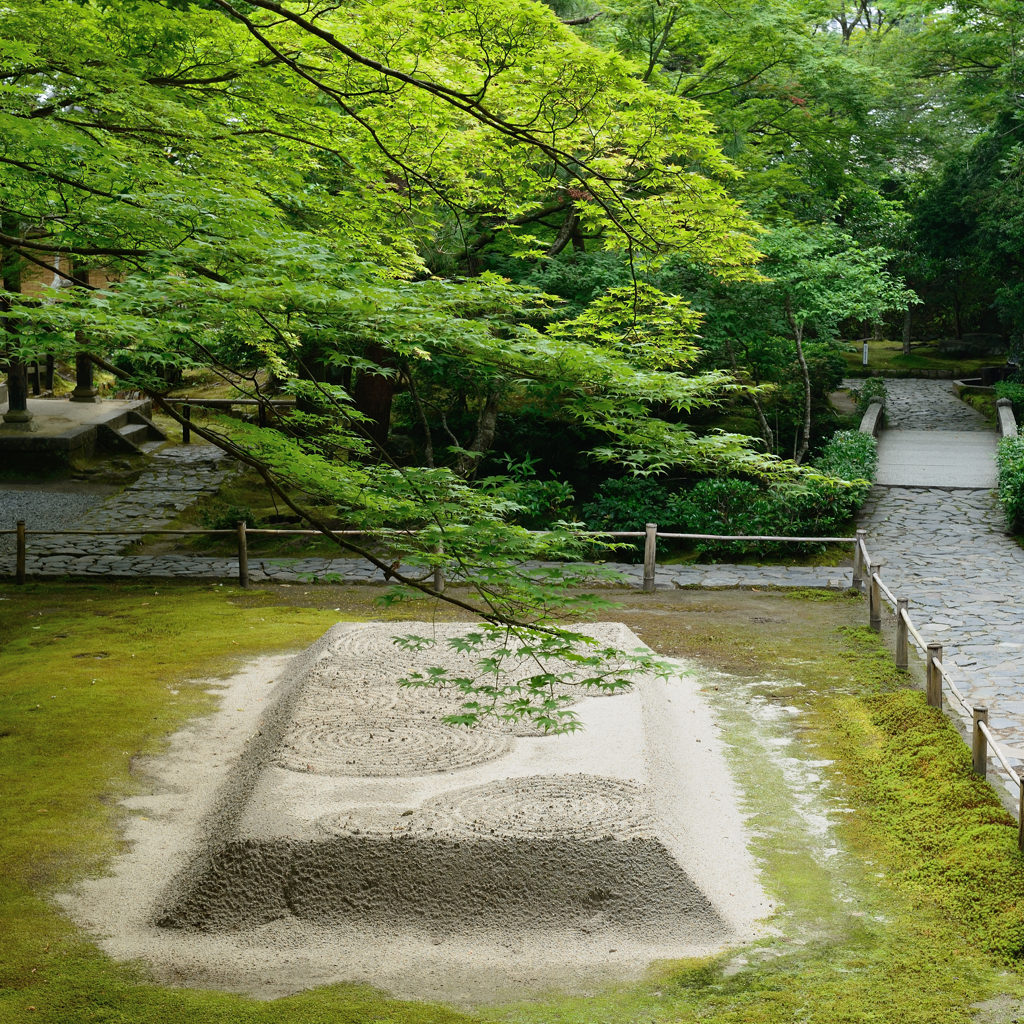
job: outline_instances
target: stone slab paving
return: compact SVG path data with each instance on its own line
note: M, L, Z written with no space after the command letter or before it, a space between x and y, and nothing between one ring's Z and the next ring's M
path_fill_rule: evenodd
M885 382L887 395L886 412L886 428L897 430L966 431L992 431L983 415L959 399L953 382L946 380L887 378ZM843 382L842 387L858 390L864 385L864 379L847 378Z
M992 488L998 483L995 459L998 437L983 415L959 399L952 381L919 379L886 379L887 398L885 427L879 438L877 484L892 486ZM856 389L863 386L864 380L846 379L842 386Z
M995 458L999 439L994 431L886 430L882 431L878 440L878 464L876 481L879 485L892 486L970 488L994 488L999 480Z
M1024 764L1024 551L1006 534L1004 517L992 489L953 490L920 488L875 487L865 505L860 525L866 529L870 555L887 560L880 575L897 597L909 597L911 617L926 641L944 644L943 660L956 666L950 671L968 701L988 706L993 733L1015 751L1013 760Z
M147 467L134 483L104 502L94 505L73 523L53 524L45 520L38 524L29 516L25 516L28 529L62 528L84 530L112 530L153 529L168 525L203 494L216 494L234 463L213 445L174 445L152 452ZM33 559L48 556L62 559L65 565L80 559L82 568L107 564L96 559L121 553L139 538L138 534L114 537L86 536L29 537L28 547ZM103 571L92 567L89 571Z

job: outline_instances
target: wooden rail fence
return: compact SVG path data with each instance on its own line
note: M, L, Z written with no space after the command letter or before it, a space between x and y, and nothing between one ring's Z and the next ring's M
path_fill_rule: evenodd
M727 535L659 532L656 524L648 523L644 531L578 531L574 535L596 538L644 539L643 592L654 592L656 587L656 554L658 539L701 540L727 542L826 543L853 544L853 587L867 591L869 626L876 631L881 631L883 598L891 605L896 619L895 666L905 671L909 664L909 646L912 640L926 661L926 704L941 710L943 705L943 682L970 724L972 739L972 760L974 771L983 778L987 775L988 750L992 750L1010 779L1018 788L1018 846L1024 851L1024 783L1009 763L1004 751L989 729L987 707L980 705L970 706L956 685L943 661L941 644L925 641L915 626L909 612L909 600L895 596L881 578L882 560L872 558L866 545L866 531L857 529L855 537L798 537L755 535ZM241 520L234 529L28 530L22 519L13 530L0 530L0 535L16 535L16 584L24 584L26 577L27 538L31 536L119 536L135 538L142 536L235 536L237 545L239 586L249 587L247 540L251 536L320 536L320 530L250 528ZM439 563L434 570L433 587L439 594L446 588L443 567ZM387 537L384 531L338 530L337 535ZM393 531L392 536L400 536L404 531ZM539 534L551 531L530 531Z

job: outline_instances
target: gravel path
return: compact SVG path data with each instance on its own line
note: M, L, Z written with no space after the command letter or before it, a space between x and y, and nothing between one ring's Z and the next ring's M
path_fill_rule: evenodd
M34 529L58 529L71 528L88 512L103 502L105 496L101 493L63 492L37 488L20 490L0 488L0 529L14 529L18 520L24 520ZM0 535L0 553L13 553L15 549L15 539L13 535Z
M30 515L24 515L29 530L57 528L94 530L152 529L167 525L203 494L216 494L233 463L217 447L209 445L176 445L154 453L148 466L135 482L108 500L85 507L74 521L53 522ZM109 556L117 555L137 540L139 535L126 535L115 537L85 536L78 537L29 538L30 563L40 568L27 570L44 572L50 564L86 567L92 572L103 572L102 566L109 564ZM139 555L140 565L154 560Z

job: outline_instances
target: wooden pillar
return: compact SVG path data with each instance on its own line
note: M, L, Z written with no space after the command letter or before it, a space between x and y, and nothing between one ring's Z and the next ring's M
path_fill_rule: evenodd
M941 663L943 654L943 648L941 644L935 643L929 643L926 650L926 698L928 706L942 709L942 675L940 670L935 664L936 660Z
M647 523L645 530L645 550L644 555L643 592L655 592L656 560L657 524Z
M238 574L239 586L244 589L249 588L249 581L247 551L247 547L246 524L244 520L237 523L238 552Z
M85 352L78 352L76 356L76 386L69 399L74 402L95 403L99 402L98 392L94 385L94 364L90 357Z
M856 540L854 549L852 587L863 591L864 585L864 567L863 546L866 541L866 531L859 528L856 532Z
M39 429L34 420L33 413L27 409L28 387L27 364L22 360L13 357L9 360L7 377L8 399L8 410L3 415L4 426L9 430L33 432Z
M55 359L53 355L46 355L46 365L44 386L47 391L53 391L54 384L55 364Z
M33 396L39 396L41 393L41 379L39 362L37 357L33 364L31 379L32 392Z
M84 351L79 351L76 355L76 385L70 397L70 401L86 403L96 403L100 401L97 390L94 385L94 363ZM77 284L88 287L89 283L89 269L76 267L72 262L71 271L71 277ZM79 346L84 347L85 343L85 334L81 331L76 331L75 339Z
M5 431L36 432L39 426L33 422L33 413L27 408L28 390L27 367L23 360L13 357L8 360L7 382L8 392L8 410L3 415L3 427ZM21 258L8 249L2 255L0 262L5 263L2 279L4 290L11 293L22 292ZM18 324L16 317L7 317L4 322L4 328L10 334L17 334ZM6 222L2 225L8 234L20 232L21 228L18 222ZM1 299L0 310L11 311L15 306L9 299Z
M988 709L983 706L974 706L973 712L972 762L974 772L985 779L987 772L987 759L988 755L986 738L980 727L981 723L988 724Z
M882 563L867 562L867 581L869 600L869 627L876 632L881 632L881 595L877 580L873 577Z
M182 426L182 444L190 444L190 438L191 432L190 427L192 406L186 403L182 408L182 414L185 422Z
M905 598L897 598L896 625L896 640L895 663L896 668L900 670L907 670L909 662L909 632L905 616L908 612L909 601Z
M26 524L24 520L19 520L16 524L16 585L24 585L26 576Z

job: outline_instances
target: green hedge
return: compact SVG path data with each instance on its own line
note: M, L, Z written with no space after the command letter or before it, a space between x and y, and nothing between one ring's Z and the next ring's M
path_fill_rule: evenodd
M815 461L814 466L822 475L850 481L862 479L870 481L874 479L877 466L877 441L872 435L851 430L836 432Z
M877 444L873 436L850 430L836 433L822 451L812 470L793 480L766 485L733 478L709 478L673 495L655 481L633 478L604 482L593 501L582 508L589 529L642 530L645 522L656 522L664 532L792 536L827 536L848 533L848 523L868 494L877 464ZM793 544L762 542L701 542L698 550L720 554L763 554L798 551Z
M993 390L998 398L1007 398L1011 401L1015 416L1019 419L1024 415L1024 382L1012 379L995 383Z
M999 477L998 493L1009 529L1015 533L1024 532L1024 437L1008 437L1001 440L997 454L997 461Z

